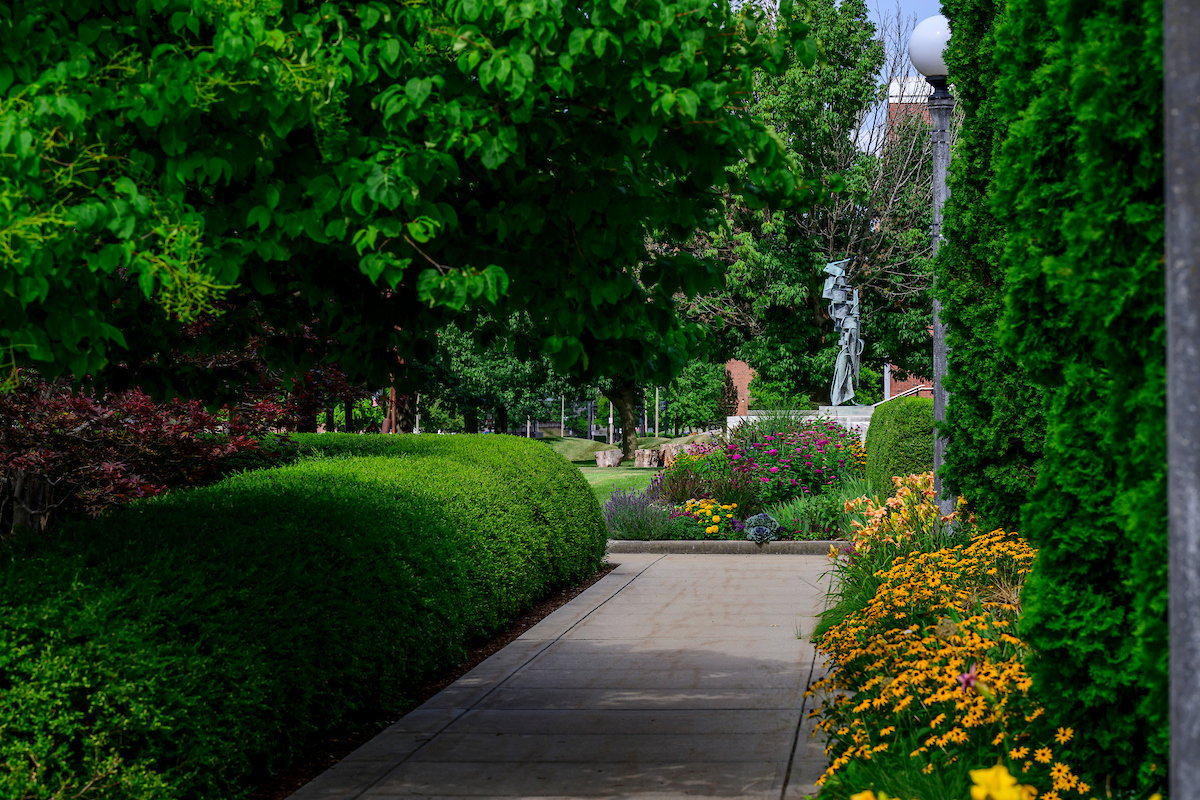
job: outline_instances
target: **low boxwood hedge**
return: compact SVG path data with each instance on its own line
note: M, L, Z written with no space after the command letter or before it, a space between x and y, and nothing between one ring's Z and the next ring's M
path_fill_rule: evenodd
M874 410L864 443L866 451L866 477L879 492L892 492L892 477L931 471L933 467L933 401L929 398L903 397L883 403Z
M307 448L350 455L310 457L284 467L238 474L217 484L138 503L108 518L72 524L50 536L24 536L0 549L0 798L227 798L241 796L257 780L357 712L396 706L411 683L460 658L470 637L492 630L552 588L596 571L604 557L606 529L595 499L578 469L539 443L504 436L404 437L325 436Z

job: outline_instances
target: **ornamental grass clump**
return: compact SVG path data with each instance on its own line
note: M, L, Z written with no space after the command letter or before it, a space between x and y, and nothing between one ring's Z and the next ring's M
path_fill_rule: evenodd
M896 556L889 566L877 571L878 586L870 600L818 634L818 648L829 658L830 675L813 686L807 696L821 695L818 728L826 734L831 763L820 781L823 796L846 799L864 787L884 789L893 797L960 797L969 772L998 764L1050 800L1089 796L1094 785L1071 769L1075 731L1068 725L1049 723L1024 666L1030 651L1015 629L1020 612L1020 591L1037 554L1019 535L997 530L972 536L969 542L926 552L914 549ZM868 551L859 550L853 560L836 569L841 573L866 570ZM830 555L842 561L845 554L834 550Z

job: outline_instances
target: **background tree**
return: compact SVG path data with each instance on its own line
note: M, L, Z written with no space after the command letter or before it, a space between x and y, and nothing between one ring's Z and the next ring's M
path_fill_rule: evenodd
M433 333L457 313L528 311L542 350L562 369L597 374L676 371L698 335L676 316L674 296L708 289L719 276L719 265L691 257L650 255L642 243L650 229L681 239L703 222L721 188L755 198L811 199L817 189L798 181L778 140L744 110L754 69L783 69L788 38L801 59L813 57L806 26L783 4L784 36L750 5L734 13L727 3L589 2L565 8L549 2L362 3L354 8L270 0L249 7L199 0L56 2L21 0L0 10L0 188L12 220L0 243L10 267L0 277L0 333L13 360L100 383L209 396L227 391L210 374L178 359L181 322L224 301L223 325L190 344L198 353L236 350L264 323L279 331L307 325L334 344L318 358L336 361L351 380L387 383L402 361L431 353ZM270 363L298 375L317 360L291 342L265 347ZM750 166L736 175L728 170L747 155Z
M519 428L527 418L537 420L550 416L558 417L561 409L556 404L551 415L550 401L573 391L566 378L555 371L549 358L543 355L519 358L510 339L494 338L485 345L474 335L475 331L465 332L452 323L438 333L438 349L433 359L418 365L422 374L421 395L425 403L436 401L462 415L464 432L475 433L479 432L481 413L491 411L496 432L507 433L513 425ZM528 324L516 319L513 328L528 330Z
M723 423L728 404L727 400L726 381L732 384L732 379L724 365L697 359L689 363L668 388L667 414L678 436L683 426L705 429L713 422L719 420Z
M869 20L864 2L819 0L810 6L814 33L820 43L821 58L813 64L796 63L781 75L762 75L755 85L754 109L782 136L803 177L830 186L829 202L805 212L748 208L735 196L727 196L723 205L726 228L718 235L698 236L691 246L728 263L723 289L693 299L689 313L716 330L721 354L746 360L756 371L759 396L790 404L811 397L825 403L837 350L824 300L820 297L825 263L854 256L848 275L862 296L866 368L858 402L879 400L878 373L885 361L894 364L900 377L910 371L928 375L931 370L929 237L931 198L928 125L918 111L925 98L908 95L907 39L914 23L898 10L885 16L878 31Z

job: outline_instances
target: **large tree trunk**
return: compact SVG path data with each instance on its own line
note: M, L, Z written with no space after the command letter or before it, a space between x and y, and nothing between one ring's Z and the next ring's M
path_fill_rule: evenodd
M472 405L465 408L463 413L464 419L464 424L465 432L469 434L477 434L479 431L478 407Z
M37 531L42 531L48 526L49 512L48 484L44 476L17 469L10 481L12 508L12 531L22 528L28 528Z
M395 416L396 432L410 434L414 432L416 412L414 395L404 394L398 396L395 405Z
M623 383L617 384L609 391L605 392L605 396L610 400L619 415L622 432L621 445L622 459L632 461L637 447L637 422L635 405L636 387L634 381L630 380Z
M343 400L345 419L345 431L348 433L353 433L356 431L353 413L355 402L352 397L348 397Z
M508 434L509 430L508 409L501 407L496 407L494 411L495 420L494 429L496 433Z
M387 398L385 402L385 416L381 426L381 433L390 434L397 432L397 395L395 387L393 385L388 391Z

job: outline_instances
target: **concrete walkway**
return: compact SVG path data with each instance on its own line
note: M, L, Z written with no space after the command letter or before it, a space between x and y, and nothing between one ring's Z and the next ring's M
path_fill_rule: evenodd
M803 692L820 668L807 638L824 598L821 576L829 562L822 556L695 555L624 553L610 557L620 567L292 796L293 800L420 797L655 798L697 797L796 800L812 793L826 763L820 742L812 738Z

